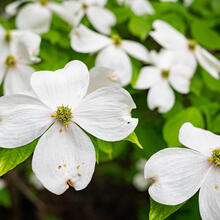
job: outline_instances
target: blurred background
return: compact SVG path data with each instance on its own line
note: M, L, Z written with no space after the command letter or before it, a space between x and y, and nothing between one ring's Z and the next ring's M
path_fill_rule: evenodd
M129 142L123 142L113 143L109 149L99 149L99 160L92 180L86 189L77 192L71 188L61 195L57 196L42 188L40 184L35 178L31 170L31 157L20 165L0 178L0 220L73 220L71 219L107 220L127 219L128 220L144 220L148 219L150 207L150 199L147 190L147 183L139 177L143 175L143 165L148 158L154 153L161 149L167 147L163 134L163 127L166 121L185 107L196 106L203 115L210 113L210 120L214 120L215 116L219 113L219 98L212 98L216 96L216 90L207 78L208 76L199 69L197 76L192 84L192 93L188 96L181 96L176 93L177 99L176 104L173 110L166 114L161 115L155 111L151 111L147 108L146 99L146 91L134 91L129 85L127 88L132 95L137 105L137 110L133 112L134 117L140 118L140 122L135 132L144 148L142 151L135 145ZM54 14L51 31L42 36L41 50L40 55L42 62L34 66L36 70L40 70L44 69L53 70L61 68L70 60L75 59L79 59L86 63L90 69L94 64L94 55L79 54L70 49L68 35L70 27ZM198 20L200 19L205 20L213 24L211 27L219 37L220 25L220 0L195 0L188 10L183 6L181 1L178 3L160 3L157 1L151 1L156 10L157 16L172 23L188 36L189 32L189 23L184 16L185 10L189 14L196 16ZM140 17L134 16L129 20L125 9L118 8L114 0L109 0L107 5L116 15L119 20L115 30L124 38L140 41L150 49L159 47L152 39L147 36L151 28L151 24L155 17L151 16L146 16ZM176 212L166 219L170 220L200 220L197 194ZM6 20L4 13L4 8L8 3L14 1L4 0L0 0L0 23L6 27L10 28L14 28L14 19ZM141 67L142 66L132 58L134 77L136 77ZM218 41L218 47L210 47L210 51L219 56L220 46ZM219 127L212 125L211 130L216 132L220 132ZM209 39L202 39L210 45ZM151 21L150 26L146 21ZM199 79L198 74L203 77Z

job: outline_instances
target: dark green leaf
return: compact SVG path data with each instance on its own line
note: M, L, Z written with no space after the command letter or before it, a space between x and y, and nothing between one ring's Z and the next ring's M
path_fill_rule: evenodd
M161 204L156 202L152 199L150 199L150 207L149 220L163 220L165 219L182 207L185 203L182 203L178 205L170 206Z
M186 122L190 122L196 126L203 128L204 126L204 121L201 112L195 107L191 107L181 111L175 115L170 117L166 122L163 128L163 136L169 147L175 147L180 146L180 144L178 140L179 130L182 125Z

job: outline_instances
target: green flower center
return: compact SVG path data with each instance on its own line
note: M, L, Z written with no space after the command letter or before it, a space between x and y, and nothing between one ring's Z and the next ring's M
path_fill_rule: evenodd
M196 41L191 39L192 40L188 40L188 46L190 50L195 50L196 46Z
M116 47L120 46L122 42L122 40L119 35L115 34L112 36L112 38L113 42Z
M85 10L87 10L88 6L87 4L83 3L82 5L82 9Z
M16 64L16 60L12 55L8 55L5 61L5 65L8 67L14 67Z
M7 43L9 43L11 41L12 35L11 37L11 33L8 29L5 33L5 34L4 38Z
M220 149L216 149L212 151L212 157L207 159L209 160L207 161L213 162L216 167L220 167Z
M163 79L164 78L165 79L169 77L169 75L170 71L166 69L163 69L161 73Z
M40 4L43 6L47 5L48 1L49 0L39 0Z
M51 117L54 117L58 119L59 122L60 120L61 124L62 122L64 126L68 126L70 121L71 121L72 117L72 115L71 108L70 108L67 106L61 105L63 106L58 106L57 109L56 114L52 114Z

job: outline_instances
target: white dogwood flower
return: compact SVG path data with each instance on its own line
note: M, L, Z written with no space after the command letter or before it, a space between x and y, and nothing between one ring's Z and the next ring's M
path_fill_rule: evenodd
M108 68L102 67L93 67L90 71L90 82L88 87L87 94L88 94L94 91L99 88L110 86L121 86L119 81L116 77L113 70Z
M173 106L175 102L175 95L172 89L173 88L180 93L185 94L189 93L189 88L192 77L195 71L196 65L192 55L190 53L189 55L184 52L173 51L169 50L162 49L158 54L154 51L150 53L151 61L153 65L144 67L141 70L136 83L135 88L140 89L149 89L147 100L148 105L151 110L158 108L159 113L164 113L169 111Z
M78 52L85 53L90 53L99 52L96 59L96 66L100 66L109 68L114 70L114 77L112 77L112 81L118 79L123 86L127 85L131 81L132 75L132 65L128 55L129 55L141 61L146 62L148 61L148 50L141 44L137 42L129 40L122 40L118 35L114 35L110 38L95 32L82 25L72 31L71 36L71 45L73 49Z
M11 53L11 48L15 41L19 40L17 39L22 39L23 43L26 48L28 55L33 62L37 62L41 60L37 57L39 53L41 38L36 34L29 31L15 30L5 30L0 24L0 47L1 49L0 54L0 58L6 55Z
M44 187L34 174L32 171L31 174L29 176L29 180L30 184L34 186L36 189L40 191L44 189Z
M51 24L52 16L52 11L60 13L62 17L62 15L64 10L62 6L60 4L46 0L29 0L31 1L23 0L18 0L6 6L6 13L11 16L13 16L17 13L16 20L16 27L17 25L18 29L27 30L40 34L43 33L48 32ZM28 3L25 5L20 9L19 7L20 5L26 2Z
M146 162L147 161L143 158L142 158L138 160L135 165L138 172L134 175L133 180L133 184L135 188L139 191L144 191L148 189L146 188L148 188L151 181L145 179L144 176L144 169Z
M167 23L161 20L156 20L153 24L154 31L150 32L151 37L164 47L164 48L172 50L176 50L188 52L186 55L187 56L191 54L193 55L195 60L197 60L202 67L211 75L215 78L217 79L219 78L220 66L220 61L194 41L195 40L190 40L186 39L184 35L179 32Z
M110 34L111 30L111 27L115 25L116 21L116 19L113 13L109 10L105 8L104 8L107 1L107 0L73 0L69 1L65 1L62 5L64 8L64 13L62 13L61 17L63 17L71 26L76 27L80 22L85 15L96 30L104 34Z
M182 144L191 149L181 148L170 148L162 150L153 155L147 162L145 168L145 178L152 179L152 184L149 189L150 196L157 202L168 205L177 205L187 200L195 194L200 188L199 197L199 201L200 213L203 220L215 220L220 219L220 142L220 136L199 128L194 127L191 123L184 123L180 130L179 140Z
M13 148L25 145L40 137L34 152L32 163L32 167L36 176L47 189L56 194L62 194L70 185L77 190L81 190L87 186L91 179L94 171L96 159L94 147L90 139L82 129L98 138L107 141L118 141L123 139L133 132L139 120L131 117L131 110L136 107L129 93L125 90L119 87L106 87L100 88L86 95L89 83L89 73L87 67L81 61L72 61L63 68L54 72L50 71L42 71L34 73L31 78L31 85L37 97L18 95L4 96L0 98L0 146L6 148Z
M2 190L6 187L6 183L4 179L0 178L0 190Z
M35 56L39 50L40 38L33 38L29 41L28 37L35 37L35 34L28 35L24 34L21 34L11 41L13 42L8 42L8 47L3 54L0 55L0 83L4 82L4 95L17 94L32 94L32 90L30 84L30 79L31 75L35 70L29 65L39 61L39 58ZM33 42L33 49L31 46Z
M121 4L125 4L127 6L131 7L132 11L137 15L140 16L138 15L149 14L153 14L154 12L154 10L152 6L148 0L118 0L118 3Z

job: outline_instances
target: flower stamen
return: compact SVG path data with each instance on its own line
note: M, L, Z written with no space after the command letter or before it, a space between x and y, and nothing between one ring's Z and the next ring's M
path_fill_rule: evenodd
M70 108L67 106L61 105L63 106L58 106L57 109L56 114L51 114L51 118L52 117L58 118L56 119L64 125L64 126L68 126L73 116L72 115L71 108ZM62 132L61 130L60 132Z
M83 3L82 5L82 9L85 10L87 10L88 6L87 4Z
M48 4L48 0L39 0L40 4L43 6L47 5Z
M122 41L122 40L119 35L115 34L112 36L112 40L115 46L118 47L121 45Z
M212 162L212 164L213 162L216 167L220 167L220 149L218 148L212 151L212 157L207 159L209 160L208 161Z
M161 74L162 78L167 79L169 76L170 71L167 69L163 69L161 72Z
M16 64L16 60L12 55L8 55L5 61L5 65L8 67L14 67Z
M190 50L194 51L196 47L196 41L191 39L192 40L188 40L188 46Z

